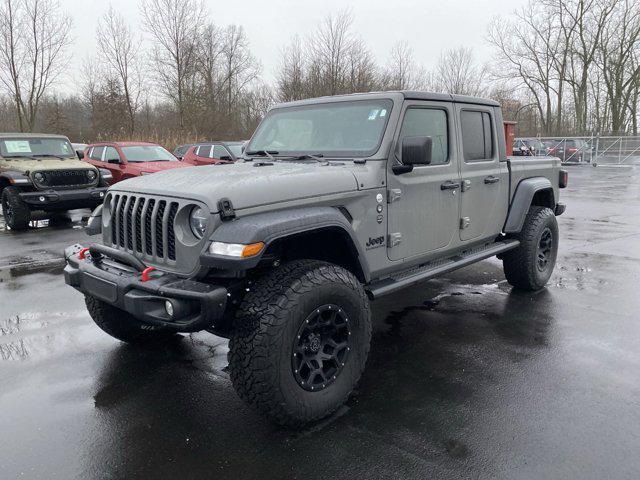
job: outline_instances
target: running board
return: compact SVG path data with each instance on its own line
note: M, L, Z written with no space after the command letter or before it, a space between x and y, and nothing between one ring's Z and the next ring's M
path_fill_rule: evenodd
M443 260L437 260L408 270L369 284L366 288L368 294L371 299L375 299L415 283L436 277L440 275L469 265L517 247L521 243L517 240L506 240L490 244L486 247L476 248Z

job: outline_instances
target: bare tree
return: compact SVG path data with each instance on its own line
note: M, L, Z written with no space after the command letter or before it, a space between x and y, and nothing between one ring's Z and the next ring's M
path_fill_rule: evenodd
M219 28L210 22L203 30L198 43L197 66L197 70L202 82L203 94L203 98L206 103L205 107L211 108L216 105L218 97L221 93L223 86L220 81L220 63L223 52L223 43L222 34Z
M444 51L441 56L436 68L436 72L438 83L444 91L449 93L475 96L479 96L483 92L484 86L484 74L483 70L475 64L472 49L463 47L453 49Z
M310 38L309 45L310 62L317 67L317 81L315 85L318 90L314 95L334 95L345 92L345 86L349 68L349 52L353 45L353 34L351 30L353 19L352 14L347 10L335 16L331 15L325 17L320 26Z
M98 23L97 34L98 45L101 56L108 64L114 77L118 79L121 85L127 108L128 126L129 134L133 135L135 128L135 118L139 107L142 79L139 61L139 51L140 39L136 38L123 16L117 13L111 5Z
M300 38L296 35L292 39L289 45L282 49L280 62L277 73L276 84L278 98L282 101L290 101L305 98L306 92L307 65L303 51Z
M491 72L494 80L512 82L514 88L524 89L526 96L530 96L534 102L539 115L543 133L552 134L558 125L556 113L563 106L558 104L558 86L557 63L558 51L562 49L554 22L554 17L537 3L532 2L518 12L510 22L500 18L494 19L489 28L488 40L496 49L496 60ZM534 17L536 22L529 22Z
M247 87L258 75L260 71L260 66L251 53L244 29L240 26L230 25L225 30L223 34L223 41L221 53L222 60L221 65L222 69L221 72L226 104L226 112L229 117L233 112L233 107L240 95L244 93Z
M153 50L153 61L158 82L163 94L174 103L178 112L180 128L184 129L187 110L194 100L193 89L197 67L197 42L203 27L206 18L203 0L142 0L140 9L144 26L155 42Z
M628 126L630 109L640 84L640 62L638 62L638 51L640 47L640 8L636 2L625 0L618 0L618 6L604 29L602 40L599 45L598 65L602 73L611 115L611 129L614 134L621 134Z
M390 55L390 59L385 69L383 84L388 89L401 90L414 88L416 68L412 49L408 42L404 41L400 41L393 45Z
M56 0L3 0L0 6L0 82L15 104L19 131L32 131L35 125L40 104L47 92L63 72L66 59L66 50L70 42L71 18L61 11Z
M566 75L561 76L570 84L572 89L575 114L576 129L581 133L587 131L589 88L589 78L592 73L596 56L604 30L616 5L617 0L545 0L545 4L560 20L560 26L564 32L565 41L568 47L565 52L569 54L567 58L569 63Z
M355 39L352 43L348 53L347 61L346 90L353 93L373 91L378 88L379 80L379 69L371 52L365 43L360 39Z

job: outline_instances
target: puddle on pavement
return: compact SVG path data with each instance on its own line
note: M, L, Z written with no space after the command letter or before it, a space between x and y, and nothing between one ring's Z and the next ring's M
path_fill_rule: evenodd
M34 274L42 273L53 276L58 276L62 275L64 260L61 258L56 258L35 260L29 257L15 259L17 264L14 266L8 266L0 269L0 287L11 291L15 291L23 289L24 285L21 278Z

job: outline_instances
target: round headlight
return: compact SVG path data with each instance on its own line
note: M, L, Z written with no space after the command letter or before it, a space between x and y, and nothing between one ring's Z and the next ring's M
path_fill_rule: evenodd
M90 181L93 181L96 177L97 176L95 171L93 170L87 170L87 176Z
M34 174L34 178L36 182L40 183L44 183L45 179L45 177L42 173L38 172Z
M194 235L200 240L204 235L209 221L209 216L203 208L195 206L191 211L189 219L191 229Z

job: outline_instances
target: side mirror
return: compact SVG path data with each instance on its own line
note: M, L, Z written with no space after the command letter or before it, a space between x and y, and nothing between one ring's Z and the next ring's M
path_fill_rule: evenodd
M118 158L112 158L107 160L107 163L112 164L120 164L121 162L122 161Z
M428 136L413 136L403 138L402 143L402 164L393 166L392 169L395 174L401 174L411 172L414 165L426 165L431 164L432 158L432 138Z
M222 160L227 161L232 161L232 158L228 155L223 155L218 159Z

